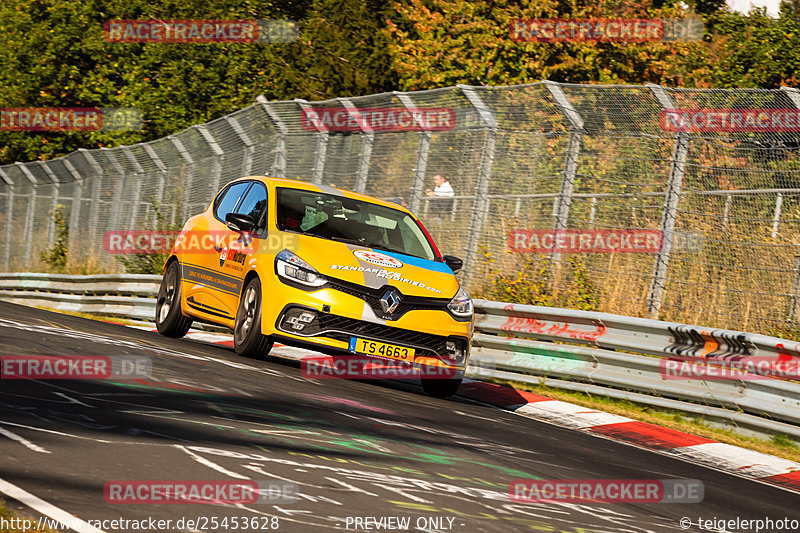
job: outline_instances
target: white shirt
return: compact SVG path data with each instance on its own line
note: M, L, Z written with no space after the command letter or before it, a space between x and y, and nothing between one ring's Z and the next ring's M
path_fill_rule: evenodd
M452 187L448 181L446 181L440 185L436 186L434 190L434 196L445 197L450 197L454 196L454 191Z

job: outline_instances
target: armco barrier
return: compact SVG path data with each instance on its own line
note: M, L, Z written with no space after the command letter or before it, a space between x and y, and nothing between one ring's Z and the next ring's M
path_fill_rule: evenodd
M162 276L152 275L74 275L31 273L1 273L0 278L0 300L31 306L45 307L62 311L102 314L140 320L153 320L155 309L155 299Z
M709 360L753 356L783 358L800 356L800 344L767 336L602 313L476 300L475 334L469 376L545 384L561 388L591 392L696 414L760 435L784 433L800 441L800 383L771 378L749 380L663 380L660 363L663 357L678 356ZM104 275L82 276L30 273L2 273L0 277L0 300L68 311L110 315L152 321L160 278L156 275Z

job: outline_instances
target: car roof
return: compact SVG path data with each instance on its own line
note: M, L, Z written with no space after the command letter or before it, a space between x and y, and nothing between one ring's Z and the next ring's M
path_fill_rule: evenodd
M340 195L348 198L365 201L406 212L411 213L408 209L398 204L360 193L322 184L319 185L307 182L297 180L259 175L251 175L233 180L229 183L245 180L252 180L259 181L268 186L271 185L275 187L291 188Z

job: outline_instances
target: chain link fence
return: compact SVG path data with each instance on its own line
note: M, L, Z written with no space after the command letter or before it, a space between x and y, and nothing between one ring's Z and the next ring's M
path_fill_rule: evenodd
M103 249L103 233L113 230L156 229L156 204L169 223L178 225L207 206L218 189L232 179L251 174L263 174L331 185L405 203L421 217L442 251L465 258L462 282L475 292L490 297L497 277L532 272L540 292L558 295L577 282L601 311L761 332L793 325L800 311L800 134L798 130L749 132L669 131L664 126L664 109L800 109L798 90L712 90L667 88L655 85L627 86L560 84L548 81L512 87L454 87L410 93L389 93L321 102L257 100L255 104L221 118L149 143L109 149L81 150L55 160L0 166L0 267L5 271L42 270L41 251L49 248L58 234L52 213L61 204L69 229L68 256L72 270L121 272L121 264ZM512 253L509 248L509 232L521 229L613 229L660 229L663 238L658 253ZM375 130L355 121L342 131L310 124L307 113L332 108L349 111L444 108L452 111L452 122L439 131L416 127ZM447 175L456 193L453 199L427 196L434 174Z

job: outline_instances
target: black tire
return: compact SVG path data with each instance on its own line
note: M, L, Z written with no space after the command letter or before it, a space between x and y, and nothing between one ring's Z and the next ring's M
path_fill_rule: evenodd
M441 398L449 397L455 394L462 382L462 379L421 379L422 387L426 394L434 397Z
M243 291L237 311L234 328L234 348L237 354L247 357L258 358L266 356L272 348L273 342L271 338L261 333L261 319L262 313L261 308L262 296L260 278L254 277L247 285Z
M181 297L180 266L178 261L173 261L167 268L161 283L157 298L155 318L157 329L160 334L168 337L179 338L185 336L192 324L192 320L182 315L180 307Z

